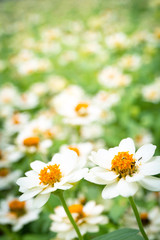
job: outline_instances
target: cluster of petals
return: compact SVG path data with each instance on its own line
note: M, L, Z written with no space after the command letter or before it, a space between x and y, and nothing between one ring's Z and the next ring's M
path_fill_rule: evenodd
M76 204L69 206L69 209L73 217L77 224L82 235L83 235L87 232L98 232L99 228L98 225L101 224L106 224L108 223L108 219L107 217L102 215L102 213L104 210L104 206L99 204L97 206L95 201L89 201L84 205L80 204ZM53 221L51 225L51 231L59 233L57 235L58 239L62 239L69 240L76 238L76 233L65 212L62 206L59 206L54 209L55 213L50 215L51 220L53 220Z
M31 199L25 202L22 202L22 204L20 204L20 207L18 206L20 202L19 202L18 198L17 198L13 196L10 196L6 199L1 201L0 208L0 224L8 224L12 225L12 230L14 231L18 231L26 224L33 221L38 219L39 218L39 214L41 210L42 209L37 209L33 206L33 202ZM11 205L12 203L12 205L14 209L12 209Z
M23 193L20 197L20 201L24 201L34 197L34 205L37 207L42 207L48 200L50 196L51 192L55 192L57 189L66 190L71 188L75 182L76 182L82 179L86 174L88 170L87 168L81 168L78 156L74 151L70 150L67 150L63 153L58 153L54 155L51 161L46 164L46 163L39 161L35 161L31 163L31 168L33 169L25 173L26 177L18 178L17 183L20 187L19 191ZM44 182L40 180L41 170L45 169L49 166L53 166L54 167L55 165L59 167L59 172L61 177L52 185L49 183Z
M102 185L106 185L102 192L102 197L105 199L110 199L116 197L120 195L124 197L128 197L133 195L137 192L139 183L143 187L151 191L160 191L160 179L156 177L152 176L160 173L160 157L153 157L156 148L157 147L151 144L146 144L139 148L137 152L135 152L135 146L133 140L130 138L126 138L121 141L118 147L111 148L108 150L100 149L96 152L92 152L90 159L94 164L99 165L92 168L87 175L85 179L91 182ZM126 152L133 158L134 162L134 167L135 171L132 171L130 175L129 173L120 177L120 174L113 169L112 162L115 156L119 153L123 153ZM125 165L125 158L124 163Z

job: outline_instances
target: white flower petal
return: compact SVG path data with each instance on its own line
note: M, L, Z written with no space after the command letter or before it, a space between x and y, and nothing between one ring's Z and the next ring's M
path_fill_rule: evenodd
M82 169L78 171L76 171L68 176L68 178L67 182L72 183L76 182L80 180L85 177L88 171L88 170L89 169L86 168Z
M94 174L98 177L106 181L106 182L110 182L114 180L119 176L114 173L116 172L105 170L104 168L96 167L94 169Z
M142 165L141 169L141 173L144 175L155 175L160 173L160 157L156 157L152 158L152 160L148 162L147 163Z
M111 199L117 197L119 194L118 189L117 185L118 186L117 182L116 182L114 183L113 183L109 185L108 185L103 189L102 194L102 198L107 199Z
M88 158L97 165L103 168L108 169L110 170L111 168L111 162L114 157L115 153L113 150L114 149L107 150L103 149L99 149L98 152L94 152L94 151L92 152L90 157Z
M129 151L130 154L134 154L135 152L135 147L134 142L131 138L127 138L125 139L124 139L120 142L119 147L119 152L125 152Z
M42 191L42 189L40 188L32 188L34 189L30 189L26 191L26 192L21 195L19 199L21 200L19 201L25 201L33 197Z
M134 176L130 177L131 176L126 176L125 180L129 183L134 182L136 182L144 178L144 176L145 175L141 174L141 172L139 172L132 175Z
M67 150L63 153L58 153L54 155L51 161L52 164L60 164L60 168L63 174L66 175L67 175L75 169L77 168L78 164L78 157L76 153L74 151L70 150Z
M98 177L93 173L92 168L89 173L84 177L84 179L90 182L101 185L106 185L106 181L105 181L102 179Z
M139 182L143 187L151 191L160 191L160 178L158 178L150 176L147 176L140 181Z
M135 155L136 160L139 160L139 158L142 162L146 162L151 159L154 154L156 147L155 145L150 144L146 144L139 149L138 150Z
M129 183L123 179L121 179L118 183L118 190L120 195L124 197L126 197L133 196L136 192L138 189L138 185L135 183Z
M40 173L41 169L42 169L47 166L46 165L46 164L38 160L35 161L30 164L30 165L32 169L38 173Z
M20 186L23 187L28 188L32 188L38 186L39 186L40 181L41 180L27 177L21 177L23 178L19 178L16 183Z
M34 199L33 206L37 208L41 208L48 200L50 196L50 193L46 194L40 195L42 194L39 195Z

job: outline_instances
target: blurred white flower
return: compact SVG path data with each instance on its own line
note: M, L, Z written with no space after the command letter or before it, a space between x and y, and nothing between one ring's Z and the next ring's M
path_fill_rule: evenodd
M10 188L11 186L11 185L15 184L17 179L20 177L21 173L21 171L20 170L12 171L8 168L4 167L2 168L0 168L0 190L4 190Z
M28 124L25 127L19 134L17 137L16 141L18 149L23 152L28 152L32 153L37 151L39 152L46 153L47 149L52 145L52 140L50 140L54 137L54 133L52 130L52 119L48 118L45 116L40 116L40 117L32 121Z
M103 205L96 205L96 201L89 201L84 205L80 204L80 203L69 206L69 210L78 226L81 233L83 235L87 232L98 232L99 230L98 224L106 224L108 223L108 219L107 217L102 215L102 213L104 209ZM53 221L51 225L51 231L58 232L57 237L60 239L70 240L76 238L76 233L65 212L62 206L59 206L55 208L55 214L50 215L50 217Z
M26 124L27 124L29 119L29 115L25 113L16 112L11 115L9 115L5 122L4 127L8 134L13 134L17 132L18 132L23 129Z
M16 89L16 88L11 85L6 86L8 85L4 86L0 89L0 107L2 104L2 108L4 104L6 108L6 105L11 105L11 106L15 105L15 104L18 100L19 95Z
M115 49L122 49L128 47L129 43L129 39L128 38L123 32L118 32L120 33L116 33L112 35L107 36L105 40L108 47L108 48Z
M51 161L46 164L40 161L35 161L31 163L31 167L33 170L26 172L26 177L18 178L17 183L20 187L19 191L23 193L20 198L21 201L27 200L34 197L34 196L38 195L34 200L34 204L38 207L42 207L46 203L50 196L50 194L58 189L65 190L72 188L74 183L82 179L86 174L88 170L87 168L81 168L78 158L77 154L73 151L67 149L63 154L58 153L54 155Z
M154 207L149 211L143 210L139 210L140 214L140 217L144 228L146 233L150 240L158 240L160 235L160 211L159 207ZM130 208L128 212L126 212L126 213L122 219L122 223L127 227L130 227L137 228L137 223L135 217L132 212Z
M69 145L65 145L67 144L61 146L60 149L60 153L64 153L67 149L69 149L75 152L78 156L80 166L83 167L85 166L87 162L88 156L93 149L93 144L89 142L84 142L86 143L77 143L79 144L73 143Z
M22 110L35 108L38 104L39 103L39 99L37 95L31 92L24 92L26 93L22 93L19 97L19 98L16 103L16 106L20 109Z
M127 55L123 56L120 60L120 67L131 70L131 71L135 71L136 70L140 67L141 63L142 63L141 58L139 55L133 54L135 55Z
M152 84L146 85L142 88L142 94L144 99L149 102L158 103L160 100L160 90L159 92L160 86L160 78L157 78Z
M156 157L152 158L157 147L151 144L147 144L143 146L135 153L135 148L133 140L130 137L121 141L118 147L110 148L109 150L101 149L96 152L92 152L90 159L92 161L98 166L91 169L87 176L84 178L87 180L97 184L106 185L102 192L102 196L104 199L108 199L116 197L120 195L124 197L128 197L133 195L137 192L138 188L138 183L145 188L151 191L160 191L160 179L152 176L160 173L160 157Z
M125 86L129 85L131 81L131 77L128 75L122 73L118 68L110 66L109 66L105 68L99 73L98 78L99 83L108 88L124 87Z
M17 150L16 146L14 145L7 145L7 146L0 149L0 167L5 167L10 165L15 162L19 161L23 156L23 153Z
M18 231L26 224L35 220L39 218L40 209L35 209L35 207L33 207L33 201L31 200L20 202L17 197L10 196L6 199L1 201L0 208L0 224L4 224L3 225L7 224L11 224L12 226L12 230L14 231Z

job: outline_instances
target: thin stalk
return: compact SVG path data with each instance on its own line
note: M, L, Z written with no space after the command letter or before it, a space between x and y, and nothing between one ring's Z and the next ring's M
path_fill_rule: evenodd
M140 231L145 240L149 240L145 232L140 218L139 213L137 209L136 205L133 199L133 197L129 197L129 200L131 205L137 221L139 228Z
M78 236L79 240L83 240L83 238L78 227L71 214L68 208L63 195L63 191L59 190L59 192L57 189L56 194L60 199L63 207L68 217L76 232Z

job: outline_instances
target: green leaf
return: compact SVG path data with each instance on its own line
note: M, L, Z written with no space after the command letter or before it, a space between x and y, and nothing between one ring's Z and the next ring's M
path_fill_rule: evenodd
M143 240L143 239L139 234L139 230L126 228L122 228L124 229L120 229L115 231L108 234L107 234L94 238L94 240Z

